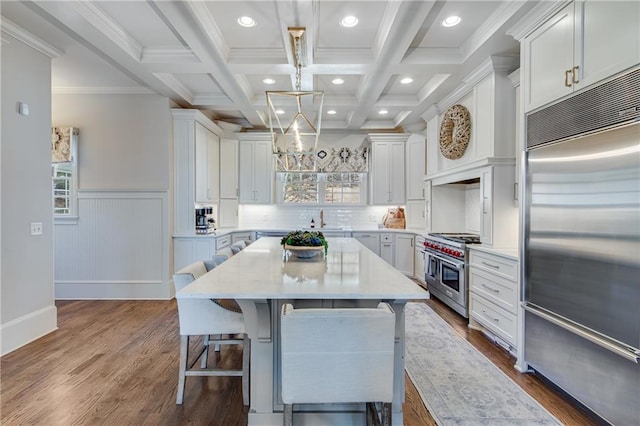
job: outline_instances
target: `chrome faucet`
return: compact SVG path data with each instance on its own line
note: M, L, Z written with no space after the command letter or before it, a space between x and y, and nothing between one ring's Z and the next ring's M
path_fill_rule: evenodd
M324 228L326 224L324 221L324 213L322 208L320 211L320 228Z

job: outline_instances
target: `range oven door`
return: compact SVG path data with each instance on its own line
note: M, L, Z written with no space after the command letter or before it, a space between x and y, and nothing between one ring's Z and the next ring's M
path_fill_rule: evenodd
M446 294L450 298L459 304L466 307L467 303L466 278L465 269L465 263L451 259L451 260L439 256L440 263L439 286L440 290Z
M439 257L434 254L430 252L425 250L424 252L425 256L425 280L428 288L439 288L439 282L440 262Z

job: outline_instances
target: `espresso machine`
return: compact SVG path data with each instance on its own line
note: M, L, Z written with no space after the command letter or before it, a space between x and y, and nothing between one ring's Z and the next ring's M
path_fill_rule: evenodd
M216 226L213 211L214 211L214 207L210 205L196 205L195 210L195 226L196 234L210 234L215 232Z

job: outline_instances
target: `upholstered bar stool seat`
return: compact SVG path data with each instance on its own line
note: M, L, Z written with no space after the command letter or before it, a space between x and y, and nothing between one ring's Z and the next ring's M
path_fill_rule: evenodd
M179 379L176 403L182 404L187 376L242 376L243 394L243 401L245 405L249 405L249 393L248 389L249 379L250 341L246 333L243 314L235 300L227 299L187 299L181 298L177 300L181 338L180 353ZM208 348L212 345L217 346L231 344L239 344L243 346L243 365L241 370L225 369L216 367L208 368ZM174 283L176 292L206 273L216 265L212 262L198 261L178 271L174 276ZM203 346L197 356L189 364L189 340L190 336L202 336ZM201 368L193 368L199 359ZM225 334L233 337L223 338ZM243 338L234 338L239 334Z
M377 308L296 309L290 304L284 304L281 314L282 398L285 405L284 424L291 425L293 420L292 404L307 403L347 403L366 402L368 424L376 411L374 403L382 403L382 423L391 425L391 403L393 399L394 345L395 337L395 313L387 303L380 303Z

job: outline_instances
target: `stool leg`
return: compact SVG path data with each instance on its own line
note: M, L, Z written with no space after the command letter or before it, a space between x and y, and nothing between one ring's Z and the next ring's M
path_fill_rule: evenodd
M293 413L292 411L293 405L291 404L284 404L284 408L283 423L284 426L293 426L292 417Z
M210 336L208 335L204 335L205 336L202 336L203 340L204 350L202 354L201 361L201 368L204 369L207 367L208 357L209 342Z
M183 403L183 399L185 387L186 372L188 359L188 354L189 336L185 335L181 336L180 347L179 374L178 388L177 391L176 404L180 405Z
M247 334L245 334L243 340L243 351L242 382L243 404L246 406L250 405L249 395L250 397L249 388L249 378L250 366L251 346L251 342Z
M392 403L383 403L382 406L382 425L385 426L391 426L392 422Z

